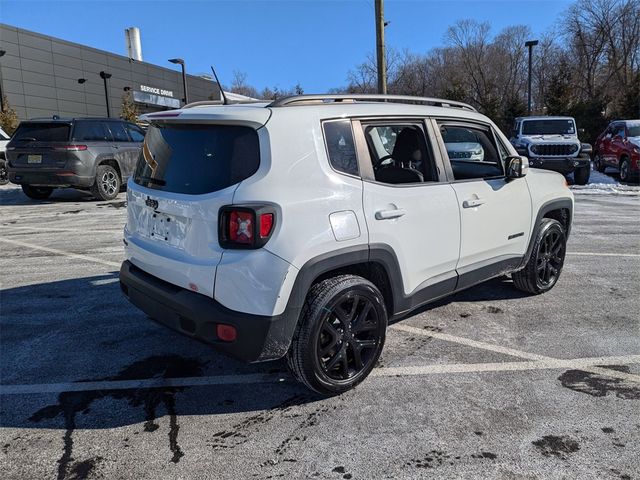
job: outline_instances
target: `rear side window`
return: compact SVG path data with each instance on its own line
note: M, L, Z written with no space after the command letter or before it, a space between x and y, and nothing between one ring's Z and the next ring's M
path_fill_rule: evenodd
M324 132L327 149L330 162L333 168L341 172L357 176L359 174L354 143L352 128L350 120L334 121L324 123Z
M118 122L110 122L109 127L113 136L114 141L119 142L129 142L130 140L125 129L123 124Z
M253 128L241 126L205 125L151 125L147 132L134 176L134 182L145 187L159 190L196 195L217 191L238 183L254 174L257 170L260 164L258 135Z
M67 123L57 122L46 123L44 122L32 123L21 123L13 136L14 141L27 141L50 142L65 142L69 140L70 132L70 124Z
M73 135L73 141L111 141L111 136L104 123L97 121L80 121L75 124Z

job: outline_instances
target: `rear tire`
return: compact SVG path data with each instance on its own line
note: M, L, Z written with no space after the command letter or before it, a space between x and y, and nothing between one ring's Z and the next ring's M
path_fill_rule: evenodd
M517 289L534 294L544 293L552 289L559 279L563 267L566 251L566 235L562 224L555 219L543 218L535 238L530 258L523 269L512 274L512 278Z
M54 189L51 187L41 187L22 184L21 187L24 194L28 197L32 199L39 200L43 200L49 198L52 193Z
M383 296L375 285L361 277L350 275L340 275L315 284L308 293L292 343L287 355L288 365L295 377L309 388L323 395L337 395L354 387L367 377L376 364L384 345L387 322L387 314Z
M574 174L574 183L578 185L585 185L589 182L591 168L590 164L586 165L586 166L575 169Z
M117 197L121 187L121 181L118 173L111 165L98 165L95 181L90 190L93 196L100 200L112 200Z
M6 162L4 159L0 158L0 185L4 185L8 183L9 181L8 174L6 166Z

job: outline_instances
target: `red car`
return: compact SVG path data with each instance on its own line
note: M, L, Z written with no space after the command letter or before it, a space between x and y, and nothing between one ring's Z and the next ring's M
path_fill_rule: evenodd
M606 130L597 138L594 148L594 168L602 173L608 167L614 167L619 169L621 181L627 182L633 177L638 177L640 160L640 120L618 120L610 123Z

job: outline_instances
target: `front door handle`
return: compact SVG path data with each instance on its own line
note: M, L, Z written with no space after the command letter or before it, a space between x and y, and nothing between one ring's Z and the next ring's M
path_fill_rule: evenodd
M375 213L375 217L377 220L392 219L401 217L405 215L406 211L403 209L397 208L399 209L385 210L380 210Z
M475 197L477 198L470 199L463 201L463 205L462 203L463 208L470 208L477 207L485 203L485 202L486 201L481 198Z

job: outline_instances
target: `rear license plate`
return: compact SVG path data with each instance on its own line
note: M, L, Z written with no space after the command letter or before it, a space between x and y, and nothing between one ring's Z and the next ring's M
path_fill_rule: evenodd
M171 224L172 219L167 215L160 213L154 213L150 221L150 237L159 240L170 242L170 238Z
M42 163L42 155L28 155L28 156L27 160L29 164L37 164Z

